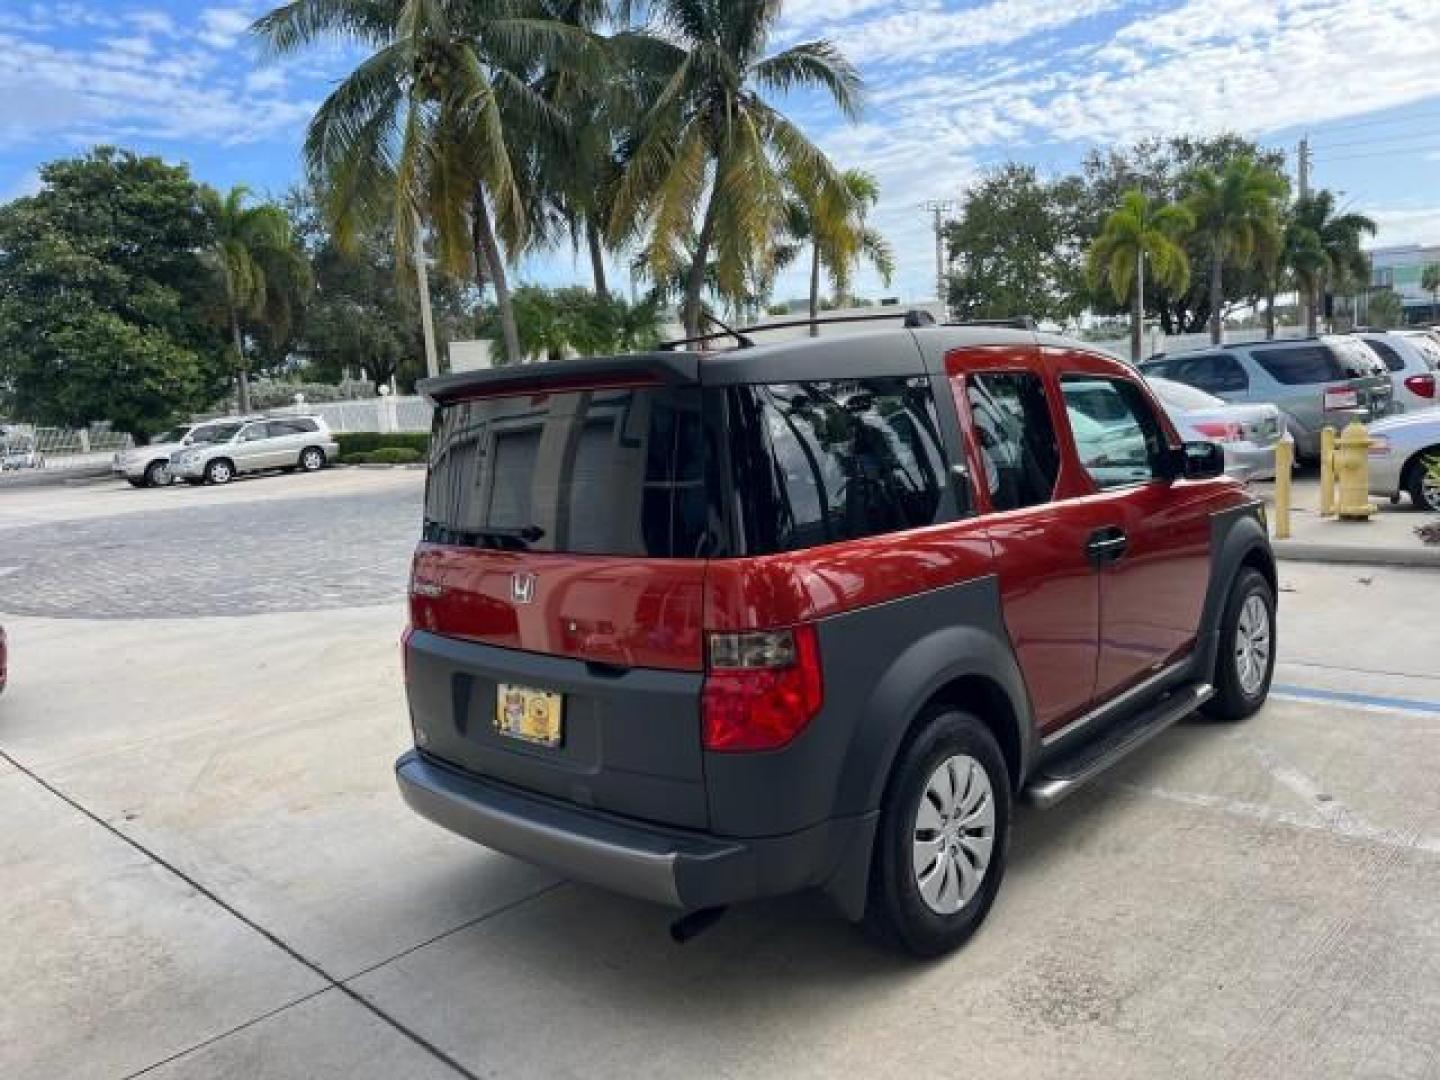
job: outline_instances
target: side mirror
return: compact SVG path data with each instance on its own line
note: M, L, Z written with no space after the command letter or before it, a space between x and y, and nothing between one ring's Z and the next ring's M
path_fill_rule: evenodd
M1206 441L1186 441L1179 450L1173 451L1172 479L1202 480L1216 478L1224 474L1225 468L1224 450L1220 444Z

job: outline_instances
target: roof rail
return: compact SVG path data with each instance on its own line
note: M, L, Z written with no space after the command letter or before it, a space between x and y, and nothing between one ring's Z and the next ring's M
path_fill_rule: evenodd
M901 309L897 307L892 311L851 315L834 315L822 317L797 319L761 324L756 324L663 342L657 348L664 351L672 351L686 345L703 343L726 338L735 338L741 342L742 348L753 344L746 335L759 332L839 324L891 321L899 319L906 328L935 325L936 321L930 313L922 309Z
M953 321L943 324L947 326L984 328L1005 328L1029 331L1033 332L1037 330L1036 320L1030 316L1017 316L1015 317L985 318Z

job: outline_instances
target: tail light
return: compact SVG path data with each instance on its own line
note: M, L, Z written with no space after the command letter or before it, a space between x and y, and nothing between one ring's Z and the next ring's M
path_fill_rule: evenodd
M1437 380L1435 374L1424 374L1407 377L1404 384L1411 392L1421 397L1432 399L1436 396Z
M1194 428L1209 439L1223 443L1240 442L1244 436L1243 428L1239 423L1222 421L1202 421L1193 423Z
M1345 386L1333 386L1325 388L1323 399L1323 407L1325 411L1337 411L1359 408L1359 397L1356 388Z
M715 751L759 751L779 748L792 741L818 712L823 702L823 683L816 632L813 626L803 626L777 631L711 634L709 640L709 665L702 698L704 748Z

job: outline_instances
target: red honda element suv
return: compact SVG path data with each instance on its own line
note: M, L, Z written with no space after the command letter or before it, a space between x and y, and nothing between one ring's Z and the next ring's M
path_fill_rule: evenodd
M1181 442L1139 374L1075 341L1004 327L916 325L894 328L709 352L673 351L452 374L422 385L436 406L422 538L414 559L404 665L415 747L396 762L400 790L414 811L458 834L577 879L668 906L696 926L732 902L816 886L895 945L926 956L957 947L983 921L1002 881L1014 797L1049 806L1193 710L1237 721L1264 703L1275 659L1277 583L1261 505L1223 471L1219 446Z

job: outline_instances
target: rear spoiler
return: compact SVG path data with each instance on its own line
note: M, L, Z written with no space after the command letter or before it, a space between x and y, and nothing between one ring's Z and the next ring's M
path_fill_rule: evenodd
M420 380L417 391L435 405L476 396L587 389L612 385L656 384L675 385L698 383L701 359L697 354L674 353L648 353L621 356L514 365L456 373Z

